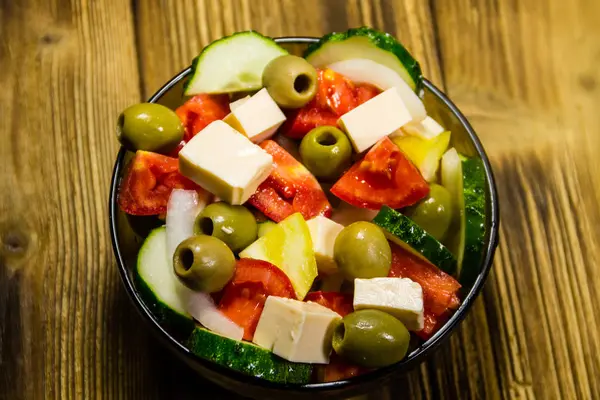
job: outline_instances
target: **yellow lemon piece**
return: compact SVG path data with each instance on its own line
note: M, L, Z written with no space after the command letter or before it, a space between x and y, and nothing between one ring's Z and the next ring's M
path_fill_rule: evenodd
M436 180L436 175L440 162L442 156L449 146L451 131L446 131L441 134L429 140L414 136L409 135L405 136L399 136L392 139L393 141L401 150L417 167L420 171L422 175L428 182L432 182Z

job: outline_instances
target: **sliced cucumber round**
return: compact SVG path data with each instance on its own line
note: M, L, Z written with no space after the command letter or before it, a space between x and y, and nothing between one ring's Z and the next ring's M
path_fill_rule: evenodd
M184 95L193 95L201 93L227 93L258 90L262 87L262 73L268 63L279 56L288 54L288 52L275 43L273 39L264 36L254 31L237 32L230 36L224 37L211 43L193 60L191 78L185 83Z
M298 363L291 362L277 356L270 351L248 342L236 341L199 327L197 327L192 333L187 342L190 351L199 357L212 361L219 365L224 366L248 375L262 378L272 382L293 384L304 384L310 381L313 368L312 364Z
M180 282L174 273L171 260L167 253L167 245L166 230L164 226L153 230L145 240L140 249L138 254L136 276L138 291L144 302L159 323L178 337L184 339L194 329L195 323L186 309L187 299L191 292Z
M389 207L383 206L372 222L382 228L388 239L404 248L414 254L428 261L448 274L454 274L456 267L456 260L450 250L419 226L408 217Z
M352 29L341 33L332 33L324 36L317 43L310 45L305 54L306 60L316 67L324 67L340 61L352 59L369 59L393 70L418 94L422 88L422 72L419 64L405 48L391 35L366 27Z

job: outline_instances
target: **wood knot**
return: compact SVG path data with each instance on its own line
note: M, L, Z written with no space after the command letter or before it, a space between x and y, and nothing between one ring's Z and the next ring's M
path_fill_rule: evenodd
M57 33L46 33L40 37L40 43L44 45L51 45L59 43L62 39L62 35Z
M29 245L29 241L26 235L22 231L16 230L10 230L12 231L5 232L2 236L2 249L5 254L9 256L20 256L25 254Z
M584 74L580 75L578 80L580 85L585 91L592 92L596 89L597 84L596 80L593 75Z

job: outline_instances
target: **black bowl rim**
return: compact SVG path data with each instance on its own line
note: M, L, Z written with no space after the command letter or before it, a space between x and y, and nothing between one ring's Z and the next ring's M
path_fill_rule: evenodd
M498 244L499 215L498 195L494 177L488 157L479 139L471 125L457 107L444 93L428 80L424 78L424 86L442 101L463 125L483 162L490 195L490 233L482 269L471 289L464 299L459 308L439 331L400 362L350 379L326 383L296 384L279 384L243 374L196 356L188 349L169 334L155 319L138 294L133 281L130 277L118 244L118 234L116 218L118 211L117 196L120 170L123 166L126 149L121 147L114 166L111 182L109 201L109 219L111 240L121 277L127 292L135 304L138 311L150 324L156 334L162 337L185 358L189 358L216 372L218 371L243 383L261 387L265 389L319 392L338 390L392 375L397 372L408 370L423 361L445 340L454 332L466 315L482 289L493 264L494 253ZM149 103L154 103L191 72L190 66L179 73L162 87L149 99ZM312 37L281 37L274 40L278 43L287 44L313 44L319 39Z

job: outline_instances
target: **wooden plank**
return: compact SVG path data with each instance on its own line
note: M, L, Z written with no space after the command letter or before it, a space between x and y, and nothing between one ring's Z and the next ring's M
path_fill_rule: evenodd
M156 396L156 385L151 378L152 372L144 361L149 350L145 331L137 329L142 322L130 306L118 277L108 233L107 206L110 175L118 146L114 133L115 116L127 105L139 101L139 85L131 10L127 3L111 1L1 0L0 5L0 139L0 352L0 399L120 397L150 399Z
M498 179L503 220L500 247L492 276L485 290L483 312L487 315L488 327L480 327L497 359L496 371L504 398L600 398L600 360L597 356L600 346L598 326L600 274L597 268L600 252L597 230L600 225L598 159L600 120L597 116L597 105L600 100L600 72L596 66L600 56L600 2L583 0L567 3L559 1L507 1L459 0L433 2L439 35L441 60L448 93L471 120L488 150ZM467 332L477 328L478 317L467 322L456 339L465 347L471 342Z
M436 83L441 84L433 32L431 28L429 9L423 2L415 0L388 0L382 1L348 0L308 0L300 2L293 0L207 0L203 1L183 0L175 3L152 0L136 3L136 21L143 92L144 97L148 97L177 72L187 67L202 48L213 40L240 30L254 29L269 36L320 36L331 31L342 30L367 24L395 34L421 61L426 75Z

